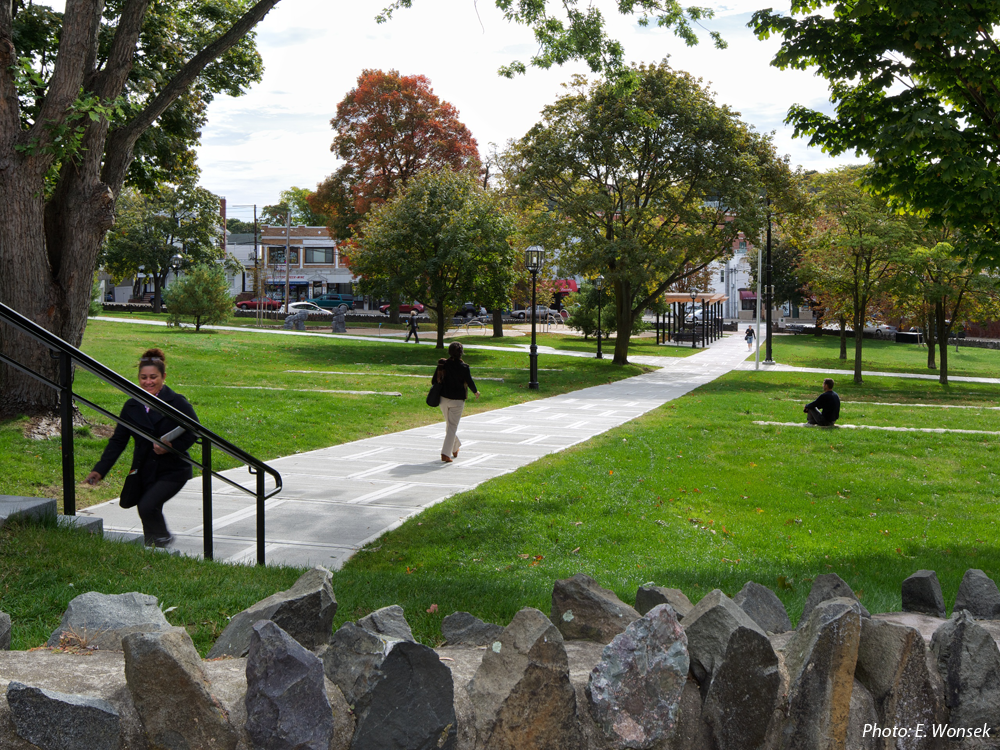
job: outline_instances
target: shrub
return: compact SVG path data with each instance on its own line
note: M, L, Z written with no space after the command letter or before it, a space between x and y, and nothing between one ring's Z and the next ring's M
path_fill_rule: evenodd
M227 278L222 268L208 264L198 264L187 270L184 275L166 290L164 297L169 315L169 324L178 325L186 318L193 318L196 331L200 331L200 325L225 323L229 320L234 304Z

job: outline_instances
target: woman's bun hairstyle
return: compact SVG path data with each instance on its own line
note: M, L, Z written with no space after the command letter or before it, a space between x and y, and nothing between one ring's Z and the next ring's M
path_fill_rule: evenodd
M160 371L161 375L165 375L165 354L160 348L149 348L142 355L139 362L139 368L147 366L154 366Z

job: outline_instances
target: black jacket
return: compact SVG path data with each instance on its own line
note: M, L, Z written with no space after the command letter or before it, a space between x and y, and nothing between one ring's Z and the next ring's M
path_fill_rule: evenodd
M816 400L805 407L807 409L811 407L817 408L821 413L824 419L832 423L838 419L840 414L840 400L836 391L824 391Z
M449 358L443 365L439 365L431 382L442 382L441 397L458 400L465 400L467 396L466 386L475 393L479 393L471 374L469 365L461 361Z
M160 478L168 476L181 480L190 479L193 474L191 465L171 453L160 455L154 453L152 442L129 429L128 424L132 424L159 438L179 426L174 420L153 410L147 411L144 405L133 399L128 399L119 414L124 422L118 424L94 470L104 478L126 448L130 439L135 439L135 444L131 467L140 473L142 486L147 487ZM197 421L194 410L185 398L164 385L157 397ZM196 441L196 436L188 430L171 442L172 447L186 456L188 450Z

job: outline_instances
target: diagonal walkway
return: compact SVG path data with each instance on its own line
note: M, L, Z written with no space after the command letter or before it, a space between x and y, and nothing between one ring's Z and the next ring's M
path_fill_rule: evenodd
M462 418L459 433L464 443L459 457L449 465L439 459L445 427L440 423L269 461L283 476L284 490L266 503L266 554L268 564L321 565L336 570L364 544L400 525L403 521L446 498L621 425L734 369L749 355L742 337L730 336L689 358L635 357L631 361L663 368L633 378ZM255 499L216 480L213 489L215 559L251 563L256 560ZM203 548L201 478L194 478L165 508L168 524L177 538L175 549L198 556ZM135 509L121 509L115 500L82 510L79 514L103 517L107 532L142 532ZM231 480L252 488L253 479L244 468L223 472Z

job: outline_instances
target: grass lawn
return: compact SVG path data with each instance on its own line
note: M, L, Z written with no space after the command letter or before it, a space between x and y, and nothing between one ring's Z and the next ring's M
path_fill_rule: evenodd
M692 349L689 342L686 346L666 345L657 345L655 338L632 338L629 344L629 355L676 357L686 357L697 352L701 349ZM597 353L597 342L592 338L585 340L580 336L564 333L536 333L536 343L540 346L545 346L568 351ZM480 333L454 338L464 343L491 346L530 346L530 335L497 339ZM613 359L615 340L602 341L602 351L606 359Z
M399 343L231 331L201 331L90 320L82 350L130 378L145 347L160 346L167 354L167 384L190 399L204 425L256 456L265 460L440 421L440 413L424 404L434 366L443 352L430 346L403 345ZM640 366L615 367L607 360L546 356L542 367L550 368L539 391L528 391L527 355L520 353L472 349L465 354L483 397L468 404L467 413L485 411L639 374L645 370ZM59 439L36 441L23 438L24 419L0 422L0 455L4 456L5 477L0 483L0 494L61 496L61 443ZM130 463L124 456L98 488L78 487L77 502L80 508L117 496ZM79 393L117 413L125 398L86 372L78 372L75 387ZM82 479L98 459L107 441L80 427L75 437L77 474ZM324 390L395 392L402 396L329 393ZM217 470L235 465L233 460L219 453L213 462ZM85 409L85 417L97 421L99 416Z
M773 356L777 362L788 365L854 371L854 339L848 339L847 360L839 359L840 346L838 335L826 335L819 337L808 335L784 335L773 337ZM938 370L927 369L927 349L913 344L865 339L863 346L863 370L882 371L938 375ZM957 349L952 345L948 351L948 376L994 377L1000 379L1000 350L994 350L961 346Z

